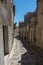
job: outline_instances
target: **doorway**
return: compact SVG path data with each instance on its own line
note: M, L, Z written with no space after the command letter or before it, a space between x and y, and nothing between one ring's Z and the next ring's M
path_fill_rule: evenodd
M8 26L3 26L3 35L4 47L4 53L5 55L9 53L9 49L8 45L9 47L8 42Z

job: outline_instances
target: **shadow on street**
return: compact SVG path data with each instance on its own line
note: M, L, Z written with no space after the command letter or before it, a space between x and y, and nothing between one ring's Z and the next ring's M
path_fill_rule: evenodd
M33 46L28 42L25 41L27 40L22 40L19 35L15 37L17 40L21 40L22 43L24 48L28 51L27 52L21 55L21 60L17 63L21 63L21 65L43 65L43 50L42 50L39 48L35 46Z

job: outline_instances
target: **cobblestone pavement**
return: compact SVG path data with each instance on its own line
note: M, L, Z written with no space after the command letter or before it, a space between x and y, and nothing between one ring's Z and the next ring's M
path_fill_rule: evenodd
M40 54L37 52L36 51L33 47L28 44L27 43L20 40L19 37L15 37L17 38L14 38L14 41L12 50L8 57L7 61L6 62L7 65L43 65L43 54L42 53Z

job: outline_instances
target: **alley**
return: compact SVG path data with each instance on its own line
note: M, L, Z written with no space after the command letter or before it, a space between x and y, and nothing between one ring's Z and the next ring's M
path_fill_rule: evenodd
M14 38L13 47L11 52L8 56L8 59L6 61L7 65L43 65L43 55L40 51L40 56L38 51L37 53L37 50L36 50L30 45L28 43L21 40L20 40L19 36L17 36Z
M21 55L27 52L27 51L23 46L20 40L15 38L14 40L13 47L8 59L6 60L7 62L7 65L19 65L20 64L19 61L21 61ZM8 60L9 61L7 61L7 60Z
M0 0L0 65L43 65L43 0Z

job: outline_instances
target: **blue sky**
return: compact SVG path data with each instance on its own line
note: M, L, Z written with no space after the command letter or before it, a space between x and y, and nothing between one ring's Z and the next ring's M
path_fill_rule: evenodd
M27 12L31 12L35 11L36 7L36 0L14 0L15 8L15 13L14 22L17 22L17 26L19 22L19 21L23 21L24 20L24 16Z

